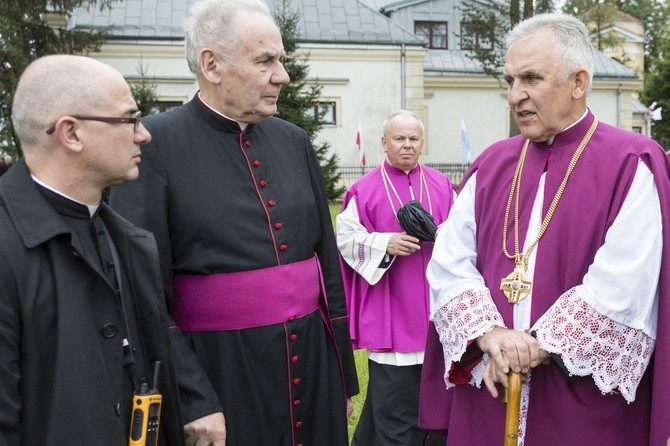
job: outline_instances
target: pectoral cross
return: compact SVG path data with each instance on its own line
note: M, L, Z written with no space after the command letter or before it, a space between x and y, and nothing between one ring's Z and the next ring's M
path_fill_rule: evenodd
M525 274L525 263L522 258L518 258L515 262L515 267L512 273L505 278L501 280L500 288L504 293L508 299L508 303L516 304L527 296L531 292L532 283Z

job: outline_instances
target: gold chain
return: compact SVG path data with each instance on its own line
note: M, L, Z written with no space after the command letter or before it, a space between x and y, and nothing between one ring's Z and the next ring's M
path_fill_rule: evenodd
M524 270L527 269L529 256L546 230L550 222L570 176L581 154L585 148L596 129L598 121L594 116L594 120L586 134L583 138L576 151L573 155L564 177L541 224L540 229L534 241L528 248L526 253L521 253L519 249L519 201L522 170L530 140L526 140L520 155L513 179L506 208L503 230L503 251L506 257L513 260L518 264L521 263ZM515 200L515 256L510 255L506 247L507 243L508 222L513 196Z

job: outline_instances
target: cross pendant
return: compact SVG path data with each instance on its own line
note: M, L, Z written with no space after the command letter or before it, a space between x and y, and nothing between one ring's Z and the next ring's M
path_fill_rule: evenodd
M501 281L500 289L503 291L507 298L509 303L516 304L526 297L531 292L532 283L525 274L525 269L521 263L517 262L513 272L503 279Z

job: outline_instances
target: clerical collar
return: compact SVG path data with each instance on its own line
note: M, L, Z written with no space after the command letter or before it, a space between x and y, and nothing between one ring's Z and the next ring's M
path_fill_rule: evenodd
M89 205L82 203L44 183L32 174L31 173L31 178L39 185L42 187L42 191L49 200L56 208L58 212L72 217L83 218L89 218L94 215L99 207L99 205Z
M388 158L389 157L385 158L385 162L389 167L398 171L402 171L403 172L407 175L418 167L418 162L412 169L406 170L397 168L392 165L388 159Z
M546 140L546 144L551 146L554 140L557 135L564 132L573 127L583 120L587 115L589 110L587 108L582 116L577 120L557 134L556 135L552 135Z
M204 106L205 106L213 113L226 119L237 123L242 131L244 131L249 124L247 123L238 121L225 115L208 105L202 97L200 91L198 91L197 94L198 97Z

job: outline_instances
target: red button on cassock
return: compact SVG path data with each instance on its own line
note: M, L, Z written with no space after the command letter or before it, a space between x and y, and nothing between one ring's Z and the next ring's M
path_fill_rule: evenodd
M293 382L293 384L297 386L298 385L300 384L300 379L298 378L294 378L292 382Z
M250 147L251 146L251 142L247 140L248 141L244 141L244 145L247 147Z
M301 428L302 424L303 423L299 421L295 423L296 428Z
M294 405L296 406L300 405L300 400L296 399L295 401L294 399Z
M259 162L261 161L256 160L255 159L252 163L254 167L259 167L261 163Z
M290 336L290 340L293 341L294 341L299 337L295 334L291 334Z
M267 202L270 207L274 206L276 205L276 201L272 200L270 200Z
M265 187L267 186L267 182L264 180L260 180L259 183L261 187Z
M284 225L280 222L276 222L275 225L275 227L277 230L282 228L283 226Z
M297 363L299 359L300 358L296 355L297 356L293 356L292 355L291 360L293 363Z
M281 244L279 248L281 251L285 251L287 249L287 245L285 244Z

